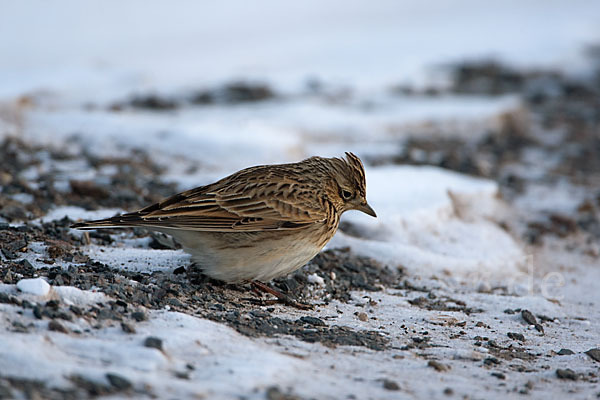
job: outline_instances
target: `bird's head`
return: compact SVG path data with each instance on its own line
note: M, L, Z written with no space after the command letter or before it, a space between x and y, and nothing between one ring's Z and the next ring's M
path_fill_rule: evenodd
M330 158L333 169L333 179L334 187L330 188L329 193L330 199L336 208L341 213L350 210L356 210L361 211L371 216L376 217L376 213L367 202L366 197L366 183L364 166L359 158L352 153L346 152L346 159L336 158Z

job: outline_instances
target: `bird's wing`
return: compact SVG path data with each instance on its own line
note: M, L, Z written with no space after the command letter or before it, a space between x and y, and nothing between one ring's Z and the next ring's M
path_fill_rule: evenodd
M103 226L145 226L149 227L218 232L281 230L297 229L327 219L327 212L308 188L304 185L293 181L275 183L254 182L244 185L221 185L215 184L197 188L173 196L139 211L99 221L94 221L76 227L92 229Z

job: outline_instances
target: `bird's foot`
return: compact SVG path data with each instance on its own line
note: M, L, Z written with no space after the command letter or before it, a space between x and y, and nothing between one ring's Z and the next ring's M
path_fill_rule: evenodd
M260 291L271 294L277 298L281 302L287 305L300 309L305 310L309 310L313 308L313 306L309 304L301 303L297 301L289 296L261 282L255 280L250 282L252 286L256 291Z

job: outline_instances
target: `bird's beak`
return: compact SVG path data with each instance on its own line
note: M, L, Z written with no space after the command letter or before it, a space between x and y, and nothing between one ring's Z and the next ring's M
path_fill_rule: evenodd
M368 215L376 218L377 217L376 213L370 205L367 204L369 203L365 203L356 208L358 210L367 214Z

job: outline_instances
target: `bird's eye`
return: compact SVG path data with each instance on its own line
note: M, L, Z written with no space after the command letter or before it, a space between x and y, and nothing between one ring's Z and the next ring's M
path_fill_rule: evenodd
M342 197L346 200L350 200L352 197L352 192L348 191L349 190L342 189Z

